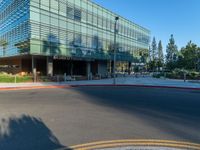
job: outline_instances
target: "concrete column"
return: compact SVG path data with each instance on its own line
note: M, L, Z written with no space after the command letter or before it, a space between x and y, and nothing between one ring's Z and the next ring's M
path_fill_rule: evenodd
M33 78L33 82L36 82L37 78L37 72L36 65L36 61L33 55L32 58L32 70Z
M91 80L92 79L91 74L91 62L88 61L87 64L87 74L88 80Z
M51 57L47 57L47 75L49 76L53 76L53 58Z

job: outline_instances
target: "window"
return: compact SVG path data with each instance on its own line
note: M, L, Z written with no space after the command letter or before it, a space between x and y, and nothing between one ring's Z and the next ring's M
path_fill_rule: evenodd
M41 22L47 24L49 24L50 20L50 17L46 15L41 14Z
M111 23L109 19L107 22L107 29L110 30L111 28L110 22Z
M81 15L82 20L87 21L87 14L84 10L83 12L82 10Z
M98 19L96 15L93 15L93 24L96 25L98 24Z
M66 17L66 12L67 14L66 9L66 4L65 3L61 3L60 1L59 8L59 14Z
M74 28L74 24L70 22L67 22L67 28L68 30L72 30L73 32Z
M67 26L66 21L60 20L59 21L59 27L62 28L66 29Z
M74 36L74 46L81 46L81 34L77 34L77 32Z
M103 28L106 28L107 23L107 19L105 18L103 18Z
M87 32L87 27L84 25L82 25L81 28L81 33L86 34Z
M88 36L87 37L87 47L90 48L92 47L92 38Z
M49 6L50 6L49 0L41 0L41 8L45 10L49 10Z
M92 39L92 48L97 49L98 49L98 46L99 38L96 34Z
M41 5L49 7L50 6L49 1L50 0L41 0Z
M39 0L31 0L34 2L39 3Z
M50 0L51 4L51 11L55 13L58 13L58 2L54 0Z
M72 32L68 32L67 35L67 39L70 46L74 46L73 45L74 36Z
M36 13L31 11L30 16L31 20L33 20L39 22L40 21L40 17L39 13Z
M88 12L87 21L88 23L92 23L92 15L89 13Z
M41 30L40 34L41 32L41 37L42 39L46 39L48 35L50 32L50 28L47 26L42 25L41 28Z
M77 21L81 21L81 10L76 8L74 10L74 19Z
M98 26L101 27L102 27L103 20L102 19L99 15L98 18Z
M56 26L58 26L58 18L55 18L51 17L51 25Z
M34 24L34 22L31 26L31 30L32 28L31 33L31 37L34 38L40 38L40 28L39 24ZM17 30L18 32L20 31L18 30ZM17 33L18 35L20 34L18 33Z
M82 35L81 40L81 45L85 47L87 43L87 37Z
M74 30L77 32L81 32L81 26L77 24L74 24Z
M74 9L71 7L67 7L67 17L71 19L74 19Z
M66 34L65 30L59 30L59 39L61 44L66 44Z

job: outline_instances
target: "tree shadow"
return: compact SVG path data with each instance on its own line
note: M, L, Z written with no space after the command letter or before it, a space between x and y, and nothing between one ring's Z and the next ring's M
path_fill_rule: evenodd
M61 55L60 44L60 40L59 42L58 36L57 38L54 34L50 34L47 36L47 40L44 40L43 43L43 53L46 53L52 55Z
M116 43L116 60L121 61L136 62L138 62L138 58L136 57L133 56L135 55L131 54L131 51L129 51L125 50L124 46L122 44L118 43ZM110 43L108 47L109 51L108 49L108 54L110 55L110 59L114 60L114 50L115 48L114 43Z
M21 54L26 54L30 52L30 40L25 40L27 41L20 41L20 42L15 44L15 45L18 49L18 52Z
M69 148L67 148L61 144L55 136L51 131L43 122L40 118L37 118L26 115L23 115L19 117L20 118L16 117L4 118L0 120L0 149L3 150L52 150L61 149L65 150Z
M70 52L72 56L86 58L90 58L100 60L113 60L114 58L114 43L111 43L106 46L107 48L108 46L108 50L107 50L104 49L105 45L104 46L103 42L99 36L97 35L92 36L90 46L88 47L82 43L82 38L81 34L75 34L74 38L73 39L69 44L70 48ZM116 51L116 59L120 61L132 61L137 62L138 58L133 56L130 51L125 51L125 50L122 45L121 46L118 42L116 45L117 50Z

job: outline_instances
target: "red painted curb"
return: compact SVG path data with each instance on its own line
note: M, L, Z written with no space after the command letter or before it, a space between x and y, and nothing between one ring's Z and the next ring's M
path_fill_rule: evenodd
M39 89L46 89L61 88L71 88L71 86L70 85L66 85L64 86L34 86L30 87L24 86L26 87L12 87L0 88L0 91L5 91L8 90L6 91L19 90L24 90Z
M8 90L6 91L19 90L23 90L40 89L50 89L61 88L59 89L65 88L82 87L134 87L151 88L155 88L170 89L174 89L191 90L200 90L200 88L187 87L183 87L167 86L162 86L146 85L139 85L121 84L114 85L112 84L92 84L94 85L88 84L84 84L86 85L61 85L53 86L55 85L45 86L39 86L25 87L27 86L23 87L12 87L0 88L0 91L4 91Z

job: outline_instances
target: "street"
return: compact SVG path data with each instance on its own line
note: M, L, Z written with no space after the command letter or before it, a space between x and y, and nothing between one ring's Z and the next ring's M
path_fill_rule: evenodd
M174 140L200 143L200 90L193 90L160 88L128 87L94 87L90 86L88 87L77 87L61 89L41 89L10 91L0 91L0 149L9 150L34 150L38 149L47 150L52 150L58 148L67 147L78 144L99 141L125 139L151 139Z

